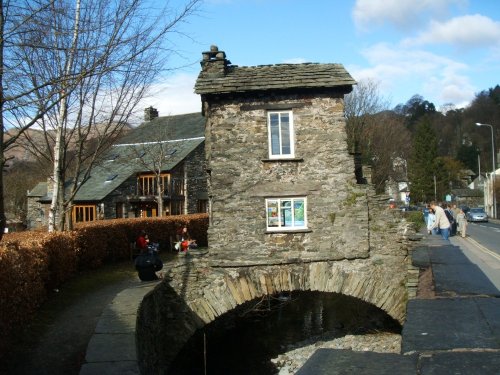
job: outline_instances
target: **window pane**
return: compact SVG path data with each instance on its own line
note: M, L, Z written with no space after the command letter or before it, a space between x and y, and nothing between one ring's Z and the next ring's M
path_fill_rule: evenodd
M279 118L278 114L270 114L270 122L271 144L271 151L272 155L280 155L280 144L279 123Z
M293 226L292 215L291 205L291 201L289 200L282 200L281 203L281 226L286 227L288 227Z
M288 112L284 114L281 114L281 127L282 149L282 154L286 154L287 155L291 154L291 149L290 128L290 124Z
M267 211L268 227L278 227L279 225L279 205L278 200L269 200L268 202Z
M305 226L305 222L304 209L305 208L304 201L303 199L298 199L294 201L294 217L295 223L294 221L294 226L301 226L301 227Z

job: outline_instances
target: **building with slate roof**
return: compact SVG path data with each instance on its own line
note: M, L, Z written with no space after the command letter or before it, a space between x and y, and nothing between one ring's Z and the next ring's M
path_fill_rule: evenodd
M80 188L75 198L72 216L74 222L90 221L102 219L133 217L158 217L158 206L157 199L159 186L163 197L164 215L183 214L201 212L206 212L208 200L204 145L204 118L198 113L159 117L156 109L148 107L145 111L145 122L122 138L118 143L113 145L101 162L92 169L91 176ZM52 197L50 182L41 182L28 193L28 229L36 228L47 225L48 211ZM159 185L155 174L156 169L161 175L161 181Z
M201 95L203 114L206 118L206 155L209 174L210 224L208 235L210 253L215 262L234 264L282 262L292 259L304 261L367 257L369 246L366 201L362 202L368 188L357 177L354 157L347 150L344 110L344 95L352 91L352 87L356 82L340 63L321 64L317 63L241 66L233 65L215 45L209 51L202 53L201 70L195 85L195 92Z

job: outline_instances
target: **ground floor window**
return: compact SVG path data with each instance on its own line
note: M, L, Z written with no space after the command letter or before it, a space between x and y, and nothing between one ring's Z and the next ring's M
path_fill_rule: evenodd
M96 206L94 205L75 205L73 208L73 221L76 222L85 222L92 221L96 220Z
M171 214L174 215L179 215L183 214L183 201L171 201Z
M307 199L304 197L295 197L293 198L270 198L266 199L266 211L267 229L271 231L284 230L307 229L307 220L306 216L307 208Z
M208 211L208 200L206 199L199 199L197 202L197 212L200 213L207 213Z

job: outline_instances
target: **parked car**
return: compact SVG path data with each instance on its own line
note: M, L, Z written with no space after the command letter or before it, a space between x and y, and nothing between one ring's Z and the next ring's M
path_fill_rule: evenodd
M467 221L474 222L488 222L488 216L484 210L483 208L470 208L470 209L466 214Z

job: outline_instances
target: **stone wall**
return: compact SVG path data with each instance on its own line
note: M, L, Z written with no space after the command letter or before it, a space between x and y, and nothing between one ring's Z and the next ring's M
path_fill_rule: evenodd
M366 185L357 185L354 170L354 159L347 151L343 99L343 93L330 93L324 94L262 95L256 99L224 97L211 98L204 111L207 118L206 137L206 151L210 173L209 192L212 198L209 237L210 254L215 263L229 265L283 263L294 261L333 260L364 258L369 257L368 229L368 209L366 195L370 190ZM266 231L265 197L284 196L307 196L308 231L297 233L270 233ZM268 160L268 147L267 108L292 108L295 134L295 159L287 161Z
M225 313L246 302L285 291L317 291L339 293L357 298L378 307L400 323L404 321L408 296L406 287L408 264L407 259L409 243L405 238L407 227L398 211L387 209L386 197L367 195L370 226L367 232L370 239L370 258L352 260L299 262L287 264L263 265L252 267L213 267L209 256L178 258L176 262L167 265L164 281L153 291L145 297L140 307L137 324L137 348L140 367L143 374L166 374L171 362L189 338L196 330L213 321ZM236 246L243 254L248 249Z
M204 144L201 144L185 159L184 164L187 178L186 185L187 186L186 199L187 213L197 213L198 209L198 199L207 199L207 178L205 153Z

